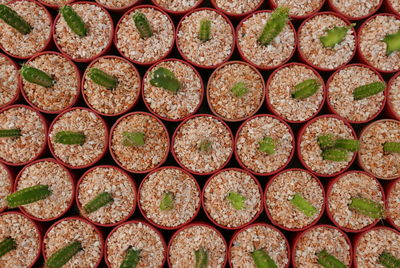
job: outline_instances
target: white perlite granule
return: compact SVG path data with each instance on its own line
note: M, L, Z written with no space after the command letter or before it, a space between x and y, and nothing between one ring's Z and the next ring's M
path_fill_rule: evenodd
M10 175L3 164L0 164L0 211L4 209L7 205L6 196L8 196L12 191L12 181Z
M190 119L181 126L176 133L173 148L178 161L184 166L192 171L200 173L207 173L215 171L222 167L227 161L231 155L233 150L233 138L228 128L218 119L205 115L201 115ZM207 141L212 145L209 151L202 151L198 148L201 143Z
M345 235L335 228L326 226L319 226L312 229L307 230L298 241L294 251L295 260L294 261L297 267L319 267L317 254L323 250L325 250L347 266L349 267L351 260L351 250L350 246L347 241Z
M226 60L227 60L234 46L234 35L233 30L227 20L221 15L215 11L209 10L199 10L201 11L196 11L185 17L181 22L180 28L177 31L177 46L185 57L189 60L197 64L204 66L214 66L220 64ZM211 27L210 40L203 42L199 37L200 22L205 19L211 21Z
M15 97L18 92L18 71L11 61L6 58L5 55L0 54L0 107L8 103Z
M152 8L140 8L134 10L123 17L116 30L116 46L122 54L131 60L141 63L150 63L165 57L174 43L174 28L168 16L156 9ZM140 12L145 15L151 27L153 34L150 38L142 39L132 17L136 12Z
M44 49L47 41L51 38L51 25L52 23L51 18L46 11L46 9L40 6L34 1L16 1L7 5L26 21L32 28L31 32L25 35L21 33L14 28L7 24L2 20L0 20L0 43L6 51L13 55L23 57L28 57Z
M260 249L267 251L269 256L273 259L277 267L285 267L289 264L288 247L286 243L284 235L278 231L265 224L256 224L239 232L233 241L230 253L232 268L244 268L255 267L253 258L251 257L251 253Z
M73 191L74 186L71 180L70 175L64 167L54 161L41 161L34 164L27 166L20 175L16 190L19 191L32 186L41 185L47 185L52 194L44 199L22 206L27 213L35 217L42 219L48 219L57 217L64 213L74 198Z
M194 178L180 169L171 167L167 167L150 174L143 182L140 191L140 205L146 217L157 224L168 227L175 227L185 223L191 219L195 214L200 205L200 190L196 184ZM160 210L160 204L165 193L173 193L173 208L168 210Z
M256 184L255 179L246 172L239 170L225 170L214 176L209 182L205 188L203 197L204 207L209 216L216 222L221 225L229 227L238 227L251 221L262 208L261 196L262 194L257 183ZM227 198L227 196L232 192L239 194L245 198L243 209L235 209Z
M256 8L262 1L263 0L216 0L214 1L217 7L223 10L232 14L237 14L239 15L250 12Z
M363 234L359 241L358 245L355 249L355 261L358 267L369 268L385 268L378 260L380 255L384 252L388 252L398 260L400 257L400 235L393 230L389 228L381 228L377 227Z
M398 121L383 120L368 126L360 138L360 143L359 158L364 166L365 170L370 172L379 178L385 179L398 177L400 174L400 154L392 153L385 153L383 149L383 144L386 142L400 142L400 122Z
M248 168L258 173L270 173L276 171L287 163L293 150L293 138L287 125L286 125L279 120L267 115L262 115L248 121L243 125L243 127L239 133L236 145L237 155L240 161ZM263 140L266 137L271 137L275 142L275 152L272 156L259 150L259 142Z
M384 16L380 15L375 17L371 20L366 23L359 32L359 46L360 54L374 67L384 71L394 72L400 70L400 52L394 52L389 55L386 54L387 47L386 43L382 41L387 35L397 33L400 27L400 20L393 16Z
M135 5L140 0L96 0L96 2L105 6L106 8L115 9L123 8Z
M154 168L162 162L168 153L168 134L162 123L152 116L145 113L139 113L135 114L132 114L124 118L115 126L114 130L111 134L111 149L116 159L125 168L133 172L142 172ZM144 138L145 144L141 146L124 146L123 143L124 138L122 134L124 132L140 132L144 134Z
M313 65L317 67L331 70L335 69L349 61L350 61L356 48L356 43L353 28L349 29L343 41L337 44L332 48L325 48L319 38L326 35L328 30L332 29L335 27L342 27L349 26L340 18L330 14L323 14L321 15L317 15L306 21L299 30L299 49L305 59Z
M306 66L294 64L283 68L278 71L272 76L270 76L270 82L267 89L269 102L275 111L284 118L291 121L305 121L315 115L322 103L324 94L323 85L324 81L316 75L312 69ZM303 99L294 99L292 95L296 85L309 79L315 79L321 84L317 91L313 96Z
M300 152L305 164L315 172L325 175L330 175L340 171L347 167L354 155L354 152L347 152L347 161L336 161L324 160L322 156L322 151L317 141L318 137L325 135L332 134L337 138L350 139L355 139L352 132L352 129L345 124L343 120L333 117L328 116L326 117L321 117L317 119L305 129L302 137L300 137Z
M387 210L387 214L399 228L400 226L400 180L397 180L391 191L389 193L388 202L387 200L388 205Z
M107 146L106 135L106 127L105 125L98 115L91 111L78 108L76 108L61 115L54 123L50 133L49 133L51 145L53 148L54 154L63 162L75 167L87 165L96 160L103 152ZM69 131L83 133L85 136L85 141L83 145L75 144L70 145L66 144L56 143L55 140L56 134L61 131Z
M148 71L147 74L144 78L144 82L143 93L145 102L149 105L150 109L160 116L170 119L177 120L182 119L189 115L194 113L201 103L203 90L201 80L202 79L192 66L187 63L175 60L168 60L158 64ZM161 67L165 68L173 72L180 83L180 87L177 92L173 92L160 87L151 86L150 81L152 78L153 71L154 71Z
M119 268L125 257L127 249L131 248L135 250L140 250L140 258L136 268L147 267L162 267L165 257L166 248L162 241L162 236L147 224L142 222L131 222L121 225L115 230L109 238L106 245L107 259L110 264L110 268Z
M380 2L380 0L331 0L331 4L338 9L338 11L348 16L353 18L357 18L369 15L372 12L377 8Z
M153 2L170 11L181 12L187 11L192 8L196 6L202 0L153 0Z
M36 157L43 147L46 141L45 138L45 127L38 113L26 106L22 107L12 107L0 113L0 125L2 129L20 129L22 136L18 137L4 138L0 138L0 157L5 161L17 164L23 163L31 160Z
M87 71L85 76L83 93L89 105L96 111L109 115L120 113L128 109L137 99L140 93L140 78L134 66L125 59L119 58L101 57L89 67L91 68L96 68L101 70L114 77L119 81L115 88L111 89L106 88L95 83L90 79Z
M193 266L195 262L195 251L201 249L205 250L208 254L208 267L222 268L226 258L226 253L227 249L223 238L220 233L205 225L193 225L177 232L175 237L170 242L169 254L168 258L172 268L185 268Z
M392 83L389 89L388 90L388 102L390 102L393 110L400 119L400 75L393 80L392 79Z
M55 82L52 87L48 88L32 83L22 78L22 88L29 101L39 108L47 111L54 112L64 109L71 105L77 95L79 95L79 77L80 75L74 65L63 56L51 53L47 53L34 58L26 63L27 66L36 68L44 72L53 78Z
M23 215L15 213L7 213L0 216L0 241L2 241L6 238L10 237L14 239L17 245L16 249L12 250L1 257L1 261L0 263L1 267L28 267L33 264L36 257L40 252L40 235L33 222Z
M238 48L249 61L263 68L271 68L283 63L289 59L293 52L296 44L295 33L290 24L287 24L279 34L271 43L266 46L260 44L258 40L266 23L271 15L271 12L261 12L253 15L244 22L238 30Z
M285 6L289 7L290 13L290 15L295 16L306 16L316 11L321 6L323 1L325 0L271 0L271 2L278 6Z
M293 170L289 171L286 171L277 176L268 188L266 192L266 205L273 220L278 224L291 229L302 228L308 226L319 217L320 213L324 208L324 193L317 179L306 171L302 170ZM314 207L316 208L316 213L311 216L306 215L292 204L290 201L294 196L296 194L300 194L305 199Z
M208 98L210 107L221 117L231 120L240 120L257 112L264 99L264 82L262 76L252 67L241 62L233 62L225 65L215 71L209 80L207 91L209 98ZM245 83L248 92L241 96L237 97L232 93L232 89L237 83Z
M334 220L342 227L354 230L359 230L373 223L376 220L372 218L352 210L348 206L352 203L351 198L356 197L360 197L368 199L384 207L383 195L379 183L374 178L360 172L351 172L342 177L333 184L332 188L327 200L328 202L328 208Z
M384 91L369 97L359 100L354 100L353 93L356 88L376 82L382 82L377 74L374 70L367 67L359 66L350 66L341 70L334 75L329 85L327 85L327 95L332 108L341 116L351 121L360 122L370 119L379 112L380 108L385 104L384 99L385 101Z
M74 219L68 218L52 226L52 228L44 238L44 254L48 260L48 258L57 251L75 241L81 242L82 249L73 256L63 267L64 268L93 267L98 263L101 256L101 251L103 244L100 236L91 225L78 218Z
M55 41L61 49L64 52L74 59L86 59L94 57L102 52L112 40L113 24L107 12L98 6L90 3L76 3L70 5L73 9L82 19L88 29L86 36L81 37L73 32L61 15L56 23L54 37Z
M78 189L78 201L82 207L95 198L99 194L103 192L109 193L113 197L113 202L110 203L89 214L88 215L83 209L81 213L94 222L102 224L112 224L122 220L127 217L134 208L136 196L134 190L134 185L129 177L115 168L107 167L97 167L84 176Z

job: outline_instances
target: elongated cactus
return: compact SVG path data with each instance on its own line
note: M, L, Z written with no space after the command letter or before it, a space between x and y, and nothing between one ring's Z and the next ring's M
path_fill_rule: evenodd
M198 150L202 152L208 152L212 150L212 142L210 140L206 139L202 140L201 140L198 145Z
M180 89L181 85L179 80L178 80L173 72L163 67L159 67L159 68L155 70L152 74L152 79L151 77L150 84L153 86L163 88L172 92L175 93Z
M269 155L275 154L275 151L276 143L273 139L272 137L266 136L259 143L259 151L263 152Z
M309 79L302 82L301 82L295 86L295 90L292 93L292 98L297 99L303 99L308 98L312 96L317 93L318 90L321 85L319 81L315 79Z
M244 95L248 92L248 89L245 82L243 81L241 81L234 84L231 90L234 96L236 97L240 97Z
M399 268L400 266L400 259L396 258L390 253L385 251L386 252L381 253L378 260L380 264L387 268Z
M322 150L334 147L336 142L336 139L334 135L330 134L327 134L325 135L320 136L317 138L317 142L319 146Z
M160 203L160 210L165 211L165 210L169 210L173 209L174 205L174 194L170 192L165 192L162 197L162 199Z
M99 194L85 205L83 207L85 212L89 214L96 211L101 208L114 201L114 200L110 193L106 192L103 192Z
M145 134L142 132L123 132L122 134L123 138L123 142L122 143L124 146L133 147L143 146L145 143Z
M347 266L334 256L330 254L325 250L322 250L322 251L316 254L318 258L318 263L322 266L326 268L347 268Z
M20 71L23 78L29 82L32 83L48 88L52 87L54 85L55 81L51 76L44 72L36 68L24 65L23 65Z
M347 151L343 149L337 148L331 148L322 152L322 157L324 160L335 161L335 162L346 161L347 159Z
M400 142L385 142L383 146L384 151L387 153L400 153Z
M81 37L83 37L87 35L87 31L88 31L87 27L82 18L75 12L71 6L62 6L64 7L60 8L60 12L62 16L66 22L69 28L76 34Z
M60 131L56 133L55 138L55 142L58 143L68 145L83 145L85 142L86 138L85 134L81 133L82 132L64 131Z
M290 200L290 201L293 205L307 216L309 217L312 216L318 212L316 208L307 200L300 194L296 193Z
M385 83L383 82L372 82L374 83L367 84L356 88L353 92L353 96L354 100L360 100L377 94L384 91L386 87Z
M123 261L120 266L120 268L135 268L138 264L140 260L140 254L141 250L134 250L133 248L129 248L126 252L126 254Z
M117 87L118 83L118 79L111 75L97 68L91 68L88 73L88 77L95 83L108 89L113 89Z
M237 210L242 210L245 206L246 197L236 192L229 192L227 196L226 197L229 202L230 200L230 204Z
M383 218L384 213L384 209L382 205L366 198L360 197L352 197L351 199L351 203L348 205L349 209L353 210L366 216L370 217L374 219L379 219Z
M149 22L146 16L142 13L138 11L136 11L132 18L141 38L144 39L146 39L152 36L153 34L153 32Z
M285 7L279 7L275 9L275 10L270 16L265 25L263 29L262 33L258 39L258 42L262 45L266 46L270 44L283 30L287 24L289 20L289 8Z
M48 185L34 185L36 186L29 187L15 192L7 196L6 199L8 203L8 207L11 208L16 208L16 207L32 203L46 198L52 194L52 193L49 188Z
M16 249L17 245L14 239L10 237L6 237L3 241L0 242L0 258L7 253L14 249Z
M46 263L46 267L53 268L59 268L66 264L70 259L83 249L80 242L76 241L72 242L66 246L60 249L51 255L48 259Z
M338 44L342 42L345 38L347 34L347 33L351 28L355 26L355 24L352 24L348 26L340 27L336 26L331 29L326 31L326 35L320 37L321 42L325 48L334 48L336 44Z
M0 138L11 137L18 137L22 136L21 131L20 129L1 129L0 132Z
M337 148L347 150L345 151L355 152L359 150L359 142L358 140L348 139L337 139L335 142L335 143L334 147Z
M22 34L26 35L30 33L32 29L32 28L27 21L26 21L13 10L9 7L5 5L1 4L0 7L0 17L4 22L12 27Z
M265 250L261 249L258 249L251 253L252 258L256 266L256 268L276 268L278 267L274 261Z
M195 256L195 268L207 268L208 264L208 252L203 248L199 248L201 249L197 250L194 252Z
M400 51L400 29L399 31L393 34L386 35L382 41L386 43L386 55L389 55L393 53L394 52Z
M202 19L200 22L199 35L199 39L204 42L205 42L211 39L211 21L207 19Z

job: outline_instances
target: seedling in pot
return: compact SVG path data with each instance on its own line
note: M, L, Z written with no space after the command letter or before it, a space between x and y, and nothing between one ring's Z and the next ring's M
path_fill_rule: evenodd
M36 202L37 201L42 200L46 198L52 194L52 193L49 188L48 185L35 185L15 192L7 196L6 199L8 203L8 207L11 208L16 208L16 207Z
M8 237L3 240L3 241L0 242L0 257L1 257L7 253L14 249L16 249L17 245L14 239L10 237Z
M126 251L126 254L123 261L120 266L120 268L135 268L138 264L140 260L140 254L141 250L136 250L131 247Z
M334 256L328 253L327 250L322 250L322 251L316 254L318 258L318 263L322 266L326 268L346 268L348 267L344 264Z
M274 261L265 250L261 249L258 249L251 253L252 258L256 266L256 268L276 268L278 267Z
M400 51L400 29L399 31L393 34L386 35L384 39L382 41L386 43L386 55L389 55L393 53L394 52Z
M96 211L102 207L103 207L114 201L114 200L110 193L106 192L103 192L99 194L85 205L84 206L84 211L88 214L89 214Z
M117 87L118 83L118 79L111 75L99 69L95 68L91 68L88 73L88 77L95 83L108 89L113 89Z
M163 88L172 92L175 93L179 90L181 86L180 82L176 77L173 72L163 67L160 67L154 71L151 76L150 84L153 86Z
M272 137L266 136L259 143L259 151L263 152L269 155L271 155L275 154L275 151L276 143L273 139Z
M76 34L81 37L83 37L87 35L87 31L88 31L87 27L82 18L75 12L71 6L63 6L60 10L60 12L62 16L66 22L69 28Z
M382 265L387 268L396 268L400 267L400 259L395 258L391 253L384 251L386 252L381 253L379 257L378 262Z
M160 210L165 211L165 210L169 210L173 209L174 205L174 197L173 193L169 192L165 192L162 197L162 199L160 203Z
M353 210L359 213L372 218L375 219L382 219L384 214L384 210L383 206L373 201L366 198L360 197L351 197L351 202L348 206L350 210Z
M207 139L205 139L201 141L200 142L198 145L198 150L202 152L208 152L212 150L212 142L209 140Z
M145 134L142 132L122 132L123 140L122 144L125 146L132 147L136 147L143 146L145 143Z
M83 249L80 242L76 241L75 241L60 249L51 255L46 262L46 267L53 268L59 268L66 264L68 261L80 251L83 250Z
M324 150L322 153L322 157L324 160L335 161L335 162L346 161L347 159L347 151L343 149L335 148L329 148L331 149Z
M227 199L230 203L236 210L240 210L244 209L245 205L246 197L236 192L229 192L227 196L226 197Z
M291 95L292 95L292 98L297 99L305 99L310 97L317 93L318 90L320 86L321 85L319 81L315 79L309 79L302 82L301 82L294 87L294 90Z
M211 21L207 19L203 19L200 21L199 38L200 40L204 42L209 41L211 38Z
M30 33L32 29L32 28L27 21L26 21L21 17L13 10L9 7L5 5L1 4L0 7L0 17L4 22L12 27L22 34L26 35Z
M152 36L153 34L153 32L149 22L146 16L142 13L138 11L136 11L132 18L141 38L144 39L146 39Z
M344 40L346 36L348 31L353 27L356 25L354 24L350 24L352 25L341 27L335 26L335 27L326 31L326 35L320 37L321 42L325 48L333 48Z
M66 145L83 145L86 139L86 135L80 132L66 131L59 131L61 132L57 132L55 138L55 142L58 143Z
M307 216L310 217L317 213L317 209L307 200L300 194L296 193L290 200L291 203L298 209Z
M383 146L384 152L389 153L400 153L400 142L385 142Z
M359 140L347 139L337 138L331 134L327 134L317 137L317 141L319 145L322 150L322 156L324 160L337 161L346 161L347 157L347 152L354 152L358 151L359 147Z
M231 90L234 96L237 97L241 97L246 94L248 93L248 87L247 87L245 82L243 81L241 81L234 84Z
M0 138L17 137L18 137L22 136L21 131L20 129L1 129L0 132Z
M55 81L51 76L44 72L36 68L24 65L23 65L20 71L23 78L27 81L34 84L48 88L52 87L54 85Z
M275 10L270 16L265 25L263 29L262 33L258 39L258 41L261 45L266 46L270 44L282 31L287 24L289 20L289 8L285 7L279 7L275 9Z
M207 268L208 264L208 252L203 248L199 248L201 249L197 250L194 252L195 256L195 268Z
M353 95L354 100L360 100L377 94L384 91L386 87L385 83L383 82L374 82L369 84L358 87L354 90Z

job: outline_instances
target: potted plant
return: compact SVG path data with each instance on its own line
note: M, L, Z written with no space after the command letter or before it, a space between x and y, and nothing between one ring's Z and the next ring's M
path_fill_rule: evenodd
M10 168L9 168L5 165L1 163L0 164L0 213L4 211L7 207L7 202L6 197L10 194L12 193L14 175Z
M19 71L19 66L10 58L4 54L0 53L0 88L2 89L0 92L0 109L13 104L14 103L19 100L21 83L18 78L19 76L18 69Z
M387 184L386 191L386 220L393 226L398 230L400 231L400 179L397 179L392 181Z

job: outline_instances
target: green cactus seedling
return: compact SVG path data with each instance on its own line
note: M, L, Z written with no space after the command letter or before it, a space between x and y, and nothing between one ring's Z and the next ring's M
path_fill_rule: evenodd
M322 150L334 147L336 142L336 139L334 135L330 134L327 134L325 135L320 136L317 138L317 142L319 146Z
M259 143L259 151L263 152L269 155L271 155L275 154L275 151L276 143L273 139L272 137L266 136Z
M347 266L334 256L330 254L325 250L322 250L322 251L316 254L318 258L318 262L322 267L327 268L347 268Z
M382 41L386 43L386 55L389 55L393 53L394 52L400 51L400 29L399 31L393 34L386 35Z
M347 159L347 151L343 149L337 148L331 148L322 152L322 157L324 160L335 161L335 162L346 161Z
M91 200L83 207L85 212L88 214L89 214L96 211L102 207L103 207L114 201L114 200L110 193L106 192L99 193L96 197Z
M12 250L17 248L17 245L14 239L10 237L8 237L6 238L0 242L0 258L4 255Z
M256 266L256 268L278 268L278 267L274 261L265 250L261 249L258 249L251 253L252 258Z
M344 40L346 36L348 31L353 27L356 25L352 24L348 26L340 27L336 26L326 31L326 35L320 37L321 42L325 48L333 48Z
M292 98L297 99L303 99L308 98L316 94L318 90L321 85L319 81L315 79L309 79L302 82L301 82L295 86L295 90L292 93Z
M198 150L202 152L208 152L212 150L212 142L210 140L206 139L203 140L202 139L198 145Z
M204 42L205 42L211 39L211 21L207 19L203 19L200 21L199 38L200 40Z
M113 89L117 87L118 83L118 79L111 75L97 68L91 68L88 73L88 77L95 83L108 89Z
M60 131L56 133L55 138L55 142L58 143L66 145L83 145L85 142L86 138L85 134L81 133L82 132L64 131Z
M389 153L400 153L400 142L385 142L383 146L384 152Z
M383 218L384 213L384 209L382 205L366 198L360 197L352 197L351 199L351 203L348 205L349 209L353 210L359 213L374 219L379 219Z
M17 137L18 137L22 136L21 131L20 129L1 129L0 132L0 138Z
M307 216L310 217L314 215L318 212L316 208L307 200L300 194L296 193L290 200L291 203L298 209Z
M152 79L151 77L150 83L151 85L156 87L163 88L172 92L175 93L179 90L181 86L180 82L176 77L173 72L163 67L159 67L159 68L155 70L152 74Z
M60 8L60 12L65 21L70 29L76 34L81 37L83 37L87 35L88 29L82 18L79 16L71 6L62 6L64 7Z
M74 256L80 251L83 250L83 249L80 242L76 241L70 243L64 247L60 249L51 255L46 262L46 267L51 268L60 268L64 265Z
M0 19L1 19L7 24L15 29L19 32L24 35L28 34L31 32L32 28L27 21L26 21L13 10L9 7L5 5L1 4L0 7Z
M355 152L359 150L359 142L358 140L348 139L336 139L334 147L336 148L343 149L350 152Z
M137 30L138 30L139 34L142 39L146 39L151 37L153 34L153 32L149 21L145 15L145 14L142 13L138 11L136 11L132 17Z
M120 266L120 268L136 268L140 260L140 254L141 250L134 250L134 249L130 247L126 252L126 254L123 261Z
M123 140L122 144L125 146L132 147L136 147L143 146L145 143L145 134L142 132L122 132Z
M203 248L199 248L201 249L197 250L194 252L195 256L195 264L194 268L207 268L208 264L208 252Z
M270 16L265 25L263 29L262 33L258 39L258 41L261 45L266 46L270 44L283 30L287 24L289 20L289 8L285 7L279 7L275 9L275 10Z
M378 262L382 265L387 268L399 268L400 266L400 259L399 259L395 257L390 253L385 251L386 252L381 253L379 257Z
M6 199L8 203L8 207L11 208L16 208L16 207L36 202L37 201L42 200L46 198L52 194L52 193L49 188L48 185L34 185L36 186L29 187L15 192L7 196Z
M227 199L230 203L236 210L240 210L244 209L245 205L246 197L236 192L229 192L227 196L226 197Z
M234 84L231 90L234 96L236 97L240 97L248 93L248 89L245 82L243 81L241 81Z
M165 210L169 210L173 209L174 205L174 194L170 192L165 192L162 197L160 204L160 210L165 211Z
M55 81L51 76L44 72L36 68L24 65L23 65L20 71L21 74L24 79L29 82L38 85L48 88L52 87L54 85Z
M377 94L384 91L386 87L386 84L383 82L372 82L374 83L367 84L356 88L353 92L353 96L354 100L360 100Z

